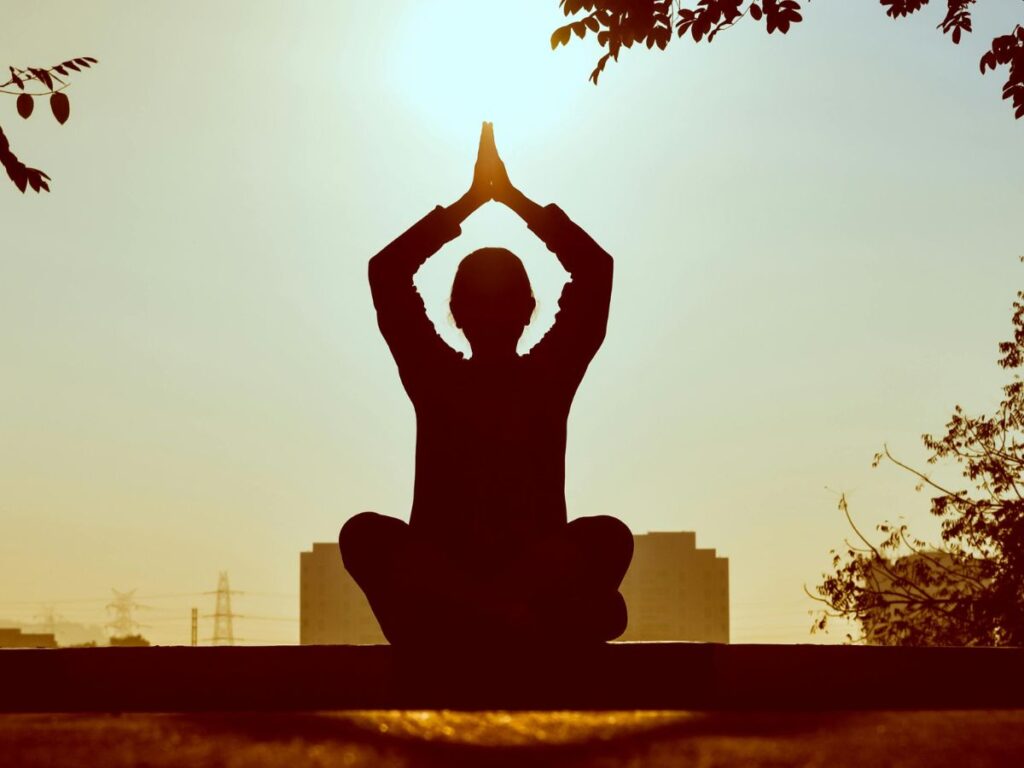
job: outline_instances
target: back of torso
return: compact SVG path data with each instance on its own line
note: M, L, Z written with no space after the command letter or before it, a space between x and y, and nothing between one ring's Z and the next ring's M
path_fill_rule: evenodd
M413 396L417 414L416 477L411 526L455 555L475 559L500 559L566 522L564 475L567 419L575 387L525 357L499 365L476 364L471 360L458 362L443 374L436 370L429 387L421 388Z

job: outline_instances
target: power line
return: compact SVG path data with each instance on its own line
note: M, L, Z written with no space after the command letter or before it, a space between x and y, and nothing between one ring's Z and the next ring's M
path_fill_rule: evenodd
M61 605L103 603L108 601L109 597L75 597L73 598L45 598L26 600L0 600L0 607L7 606L16 606ZM137 595L138 599L151 600L197 597L216 594L216 590L211 591L155 594L145 594ZM298 599L299 595L294 593L257 592L233 590L233 594L258 597Z
M0 601L0 605L37 605L41 603L57 605L58 604L83 603L102 603L110 598L104 597L99 597L97 598L80 598L58 599L13 600L7 601Z

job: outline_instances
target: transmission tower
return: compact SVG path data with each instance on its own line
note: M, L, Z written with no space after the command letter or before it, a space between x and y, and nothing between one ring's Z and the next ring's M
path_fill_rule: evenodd
M214 615L214 630L212 642L213 646L233 646L235 641L233 629L233 619L238 616L232 613L231 606L231 599L232 591L229 585L228 572L220 572L216 597L216 609Z
M62 621L64 617L57 614L54 605L49 604L42 607L40 613L35 617L43 632L56 635L58 623Z
M111 630L111 637L127 637L137 634L140 624L134 620L133 615L134 610L144 607L134 600L135 589L124 593L113 588L114 598L106 607L108 612L113 614L112 620L105 625Z

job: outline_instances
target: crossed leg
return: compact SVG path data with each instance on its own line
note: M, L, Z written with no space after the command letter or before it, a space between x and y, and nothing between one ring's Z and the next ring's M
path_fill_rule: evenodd
M345 567L363 589L387 639L392 643L425 645L460 640L563 642L603 642L619 636L626 628L626 608L618 588L632 557L633 540L628 528L614 517L602 516L576 519L528 548L495 578L487 580L459 566L438 546L419 537L403 521L367 511L348 520L340 531L339 544Z
M339 546L344 566L364 592L386 638L394 645L441 642L451 633L459 634L471 603L464 598L462 582L466 579L441 552L417 536L404 521L371 512L364 512L353 517L344 524L339 535Z
M625 631L627 620L626 606L618 588L632 559L633 549L632 534L624 523L611 516L594 516L575 519L552 535L541 540L527 549L518 564L509 569L506 577L524 584L527 597L533 607L534 625L532 629L538 640L561 642L603 642L614 639Z

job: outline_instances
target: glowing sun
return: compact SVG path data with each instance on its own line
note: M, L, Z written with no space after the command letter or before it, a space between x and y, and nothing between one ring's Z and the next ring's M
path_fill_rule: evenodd
M578 65L593 53L583 44L552 51L548 40L554 28L565 21L555 3L491 3L478 0L447 0L443 2L416 2L405 11L396 42L392 73L396 88L424 119L424 125L452 140L478 133L481 121L492 120L506 136L511 132L520 136L552 130L584 89L589 68Z

